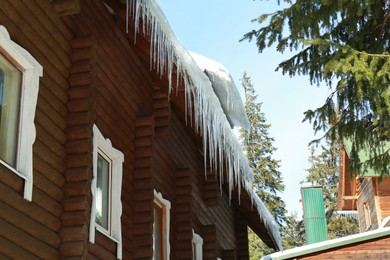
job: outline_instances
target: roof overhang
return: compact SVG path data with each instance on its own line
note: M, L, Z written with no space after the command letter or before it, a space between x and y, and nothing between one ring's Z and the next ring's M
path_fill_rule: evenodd
M209 162L210 166L220 175L225 175L227 190L231 199L237 200L237 205L252 219L258 218L257 222L250 223L255 229L260 237L271 247L281 250L282 248L280 236L276 222L265 205L253 191L252 186L253 175L246 158L216 95L212 89L212 85L208 77L199 67L187 51L176 38L157 2L153 0L128 0L129 10L121 0L105 0L115 15L120 19L119 24L131 43L136 43L135 47L139 56L145 64L149 63L154 81L168 96L172 104L172 108L181 116L184 122L188 122L187 130L201 150L205 157L205 163Z

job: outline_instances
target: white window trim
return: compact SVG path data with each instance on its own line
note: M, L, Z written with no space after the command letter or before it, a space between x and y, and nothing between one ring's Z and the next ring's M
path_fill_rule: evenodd
M28 52L16 43L11 40L8 32L4 26L0 25L0 49L16 63L18 68L22 73L22 81L20 105L18 145L16 159L16 170L0 159L0 163L4 165L25 180L24 191L24 198L29 201L32 201L33 179L33 154L32 147L36 137L36 131L34 122L39 86L39 79L43 74L43 68Z
M170 258L170 243L169 239L170 235L170 214L171 204L169 200L164 199L161 193L154 190L154 203L155 203L166 210L162 212L165 213L164 219L165 218L165 228L166 232L163 235L164 242L165 248L164 252L165 254L163 259L169 260Z
M95 243L95 231L97 230L108 237L112 240L117 243L117 258L122 260L122 246L121 223L122 206L121 199L122 173L122 165L124 161L124 156L122 152L112 147L111 141L105 138L95 124L93 127L93 177L91 185L92 199L89 239L91 243ZM111 192L111 221L110 225L111 227L110 234L107 234L106 230L101 230L101 227L95 223L96 206L95 208L96 200L97 167L97 157L99 150L103 151L111 161L112 175Z
M193 234L192 242L195 246L194 250L195 250L197 258L194 260L202 260L203 258L203 241L202 237L198 234L193 231L195 230L192 230Z

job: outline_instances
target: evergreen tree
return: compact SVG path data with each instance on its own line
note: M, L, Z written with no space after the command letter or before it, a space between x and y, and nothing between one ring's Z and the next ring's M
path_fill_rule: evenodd
M281 198L278 193L284 191L285 186L279 169L279 161L273 158L273 154L276 149L273 145L274 139L270 137L268 131L271 125L266 123L266 119L264 114L261 110L262 103L258 103L254 87L251 82L250 78L245 72L241 81L244 90L245 96L245 108L250 124L249 132L244 129L240 129L240 135L245 153L248 159L248 162L254 174L254 190L267 206L280 226L285 220L285 203Z
M259 238L252 229L248 228L248 238L249 250L250 260L258 260L262 258L265 255L271 254L275 252L275 250L271 248L270 248L261 240Z
M331 90L329 96L321 107L306 112L304 120L312 122L315 131L326 131L325 136L334 141L339 134L340 138L352 138L354 142L351 154L351 166L358 172L363 172L369 165L383 175L388 175L390 171L390 152L388 147L378 151L378 147L385 142L390 142L390 1L386 0L359 0L355 1L343 0L336 1L310 0L299 0L293 1L285 0L288 4L287 8L271 14L264 14L254 20L260 24L269 21L267 25L246 34L243 39L255 39L260 52L274 44L278 52L283 52L287 49L297 51L294 55L279 64L277 69L291 76L303 74L309 76L312 84L326 83ZM364 164L360 162L356 152L363 147L369 147L372 160Z
M317 185L322 186L323 190L328 232L328 238L331 239L342 237L349 235L358 233L359 229L358 225L357 218L353 216L340 216L336 214L337 206L338 189L339 179L339 145L332 145L330 141L328 141L322 146L318 155L314 147L310 147L311 154L309 158L310 168L307 170L308 174L304 182L317 186Z
M304 221L301 219L299 220L296 214L291 214L293 215L287 216L286 224L283 227L281 231L282 236L283 238L282 242L284 251L285 250L302 246L305 244L305 240L306 240L305 236Z
M250 123L250 127L249 131L241 129L240 134L244 150L247 156L249 164L254 174L254 190L266 205L275 218L281 228L286 220L286 216L285 203L279 195L285 188L279 167L279 161L273 158L273 154L276 149L273 145L274 139L270 137L268 132L271 124L267 124L265 116L261 109L262 104L257 101L257 96L249 76L245 72L241 81L245 94L245 108ZM274 252L269 248L249 229L249 247L251 259L258 259L263 255Z

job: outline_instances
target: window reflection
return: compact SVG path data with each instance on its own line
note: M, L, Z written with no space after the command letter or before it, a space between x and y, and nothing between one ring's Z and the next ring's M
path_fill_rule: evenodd
M96 223L108 231L109 230L110 204L110 195L109 197L110 191L109 189L110 185L110 165L109 161L104 158L101 154L98 154L97 167L97 178L96 201L96 212L95 219Z
M15 168L16 163L17 141L19 130L19 123L20 97L21 79L22 73L9 61L2 55L0 53L0 159L4 161Z

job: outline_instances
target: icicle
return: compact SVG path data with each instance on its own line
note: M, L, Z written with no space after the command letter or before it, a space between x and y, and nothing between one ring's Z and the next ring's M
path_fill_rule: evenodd
M135 35L139 29L140 16L142 16L144 35L150 35L151 39L150 54L150 69L156 69L160 76L167 75L169 84L169 95L171 95L172 87L172 76L174 64L176 65L177 81L175 86L177 91L179 84L179 78L183 78L185 91L185 120L188 125L187 117L195 132L203 136L204 149L205 175L207 175L207 161L210 168L219 174L221 193L224 180L224 163L226 167L229 195L230 200L235 186L240 194L242 186L247 191L261 219L276 239L280 239L275 221L270 213L263 203L253 191L252 186L253 175L246 158L236 137L231 129L230 124L212 87L210 80L195 62L191 56L177 40L160 8L155 0L127 0L130 10L126 14L132 13L135 23ZM235 105L228 101L229 108Z

